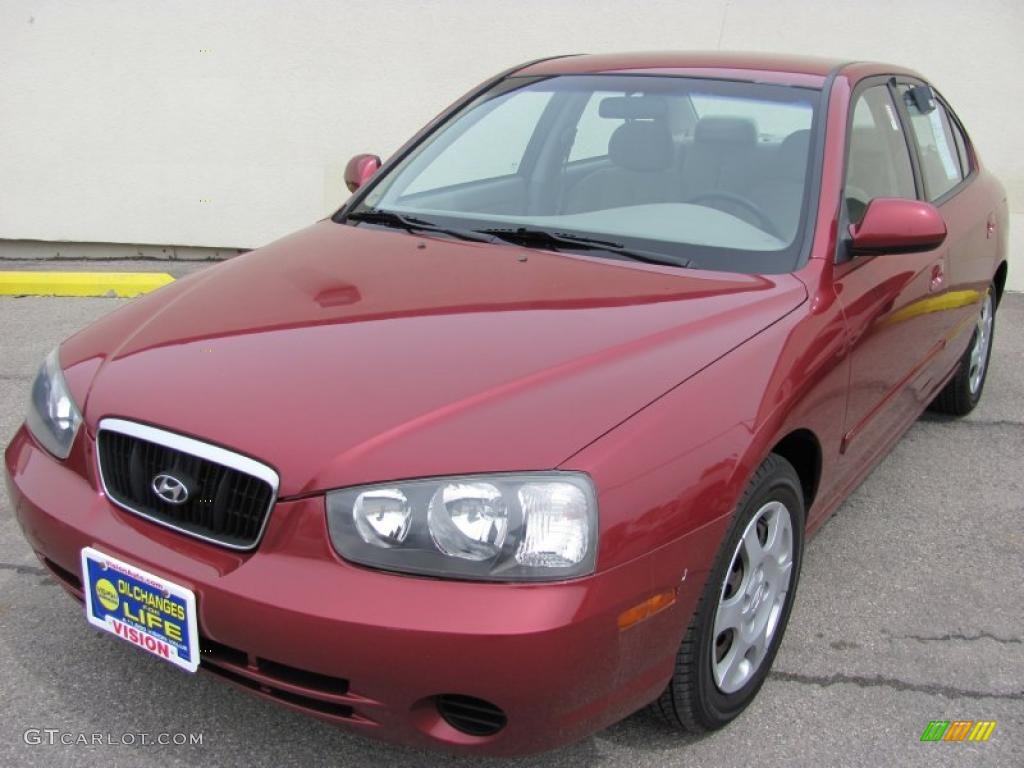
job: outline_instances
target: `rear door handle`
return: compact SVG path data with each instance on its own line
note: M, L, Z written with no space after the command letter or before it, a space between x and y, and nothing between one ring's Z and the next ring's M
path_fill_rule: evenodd
M986 238L990 239L994 236L996 228L996 217L994 213L989 215L987 222L987 227Z

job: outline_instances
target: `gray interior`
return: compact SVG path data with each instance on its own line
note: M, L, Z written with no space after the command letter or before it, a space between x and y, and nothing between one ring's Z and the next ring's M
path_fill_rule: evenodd
M621 236L654 239L672 232L671 242L759 251L784 249L794 242L803 211L810 137L810 116L779 119L774 101L752 89L734 96L733 113L714 88L730 93L725 85L705 85L695 95L674 81L657 84L645 82L646 92L621 87L622 78L610 78L607 86L591 80L556 91L533 126L532 138L513 172L404 194L404 190L493 105L516 96L516 89L483 104L428 141L366 199L366 205L415 213L508 221L562 228L588 223L587 232L620 232ZM653 210L678 219L663 226L648 224ZM502 135L497 131L493 146L499 151ZM645 208L634 217L630 209ZM573 154L578 140L582 149Z
M559 211L565 215L637 205L694 201L727 213L765 230L784 242L791 242L799 221L804 188L810 130L795 131L779 142L759 141L753 120L714 116L697 121L693 136L673 135L665 118L626 121L612 133L606 156L568 165L564 170ZM457 209L499 214L536 213L528 209L528 181L517 175L461 187L452 187L402 198L403 204L415 199L416 208L436 210ZM757 214L741 201L749 201L762 215Z
M760 217L734 198L748 199L769 219L772 232L786 242L791 240L799 220L808 154L809 130L796 131L779 142L759 142L754 120L736 117L710 116L697 121L693 137L674 138L665 119L626 121L612 134L606 162L570 185L566 191L564 211L574 213L631 205L665 202L706 201L755 225L765 224Z

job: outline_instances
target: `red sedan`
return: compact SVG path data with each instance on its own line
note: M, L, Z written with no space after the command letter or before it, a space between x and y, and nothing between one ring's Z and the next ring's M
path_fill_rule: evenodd
M27 421L5 452L9 490L25 536L42 561L84 605L88 622L188 672L202 668L256 694L384 740L471 753L520 754L577 740L649 704L672 725L692 730L721 728L751 703L771 667L795 599L804 544L926 407L962 416L981 398L1007 266L1007 200L948 103L919 74L894 66L782 57L668 53L554 58L506 71L458 101L383 164L370 154L354 157L345 176L355 194L334 216L259 250L196 273L118 310L66 341L46 359L33 386Z

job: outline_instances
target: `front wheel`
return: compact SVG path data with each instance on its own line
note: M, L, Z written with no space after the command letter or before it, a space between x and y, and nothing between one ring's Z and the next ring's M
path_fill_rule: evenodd
M784 458L773 454L759 467L740 502L735 520L720 550L698 606L677 655L675 672L664 692L652 706L656 714L672 725L688 731L716 730L731 721L749 705L764 682L780 644L795 597L802 558L805 514L800 481L794 469Z
M958 371L939 393L929 407L933 411L961 417L972 411L980 400L987 375L993 342L996 305L991 287L982 302L971 342L960 361Z

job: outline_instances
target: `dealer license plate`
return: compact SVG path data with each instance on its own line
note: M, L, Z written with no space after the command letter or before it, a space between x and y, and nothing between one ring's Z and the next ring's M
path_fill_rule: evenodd
M82 568L87 618L90 623L159 657L190 672L195 672L199 665L199 647L194 593L188 589L89 547L81 551Z

